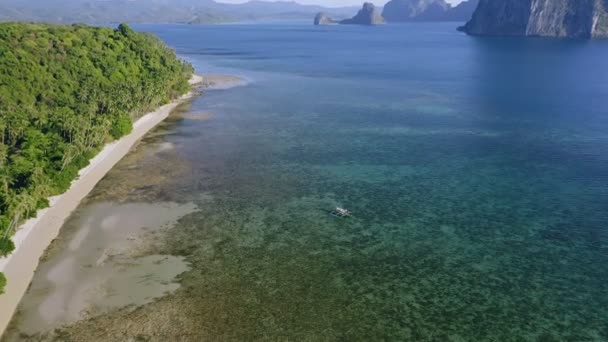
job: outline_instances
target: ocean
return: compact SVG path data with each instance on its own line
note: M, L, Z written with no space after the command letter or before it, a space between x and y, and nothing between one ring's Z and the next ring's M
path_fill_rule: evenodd
M233 74L248 80L246 85L230 89L209 90L182 108L148 137L102 181L64 227L57 244L68 243L90 217L115 210L123 215L164 215L162 210L182 210L178 221L154 238L146 253L178 257L182 272L169 294L134 307L106 308L93 317L57 330L69 338L96 336L96 340L133 337L142 339L240 341L608 341L608 105L608 41L470 37L455 30L459 23L422 23L371 27L351 26L313 26L308 21L257 24L198 25L138 25L135 30L155 33L201 73ZM337 206L351 210L354 216L340 220L327 213ZM122 282L137 289L141 273ZM40 268L52 267L52 252ZM28 310L22 310L21 319L27 320ZM24 302L37 293L31 289ZM19 315L13 323L19 329Z

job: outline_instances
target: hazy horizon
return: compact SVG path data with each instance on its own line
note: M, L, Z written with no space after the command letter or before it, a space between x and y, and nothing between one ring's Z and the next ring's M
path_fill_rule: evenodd
M313 5L317 5L327 7L357 6L362 4L365 1L371 1L369 0L292 0L300 4ZM229 3L234 4L245 3L251 0L214 0L223 3ZM376 6L382 6L390 0L372 1ZM445 1L453 5L457 5L464 0L447 0ZM280 0L260 0L269 2L282 1ZM283 0L286 1L291 1L289 0Z

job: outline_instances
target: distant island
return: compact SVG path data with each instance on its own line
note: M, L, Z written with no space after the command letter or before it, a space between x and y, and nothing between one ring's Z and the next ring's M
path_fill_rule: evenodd
M340 21L340 24L345 24L368 25L376 25L384 23L384 19L381 15L377 9L373 4L369 2L365 2L362 7L354 17Z
M314 25L330 25L334 24L349 25L378 25L384 23L384 19L379 12L375 5L369 2L365 2L362 7L357 13L356 15L351 18L342 20L336 20L332 18L327 14L323 12L319 12L315 17L313 21Z
M348 24L373 25L386 22L392 23L409 22L423 22L456 21L465 22L470 19L474 11L478 4L479 0L466 0L454 7L444 0L390 0L384 7L381 14L376 12L379 10L371 3L366 3L356 16L350 19L338 20L332 18L330 14L326 12L320 12L315 16L314 25ZM374 12L372 16L372 6Z
M470 19L474 11L478 4L479 0L466 0L454 7L444 0L390 0L385 5L383 9L382 16L389 22L409 22L432 21L459 21L464 22Z
M379 12L377 8L373 4L369 2L365 2L362 7L357 13L354 17L348 19L340 20L335 20L330 17L325 13L321 12L316 15L314 21L314 25L329 25L333 24L352 25L378 25L384 23L384 19Z
M335 20L328 15L327 13L323 12L319 12L315 17L313 23L315 25L326 25L337 24L341 21Z
M541 0L481 0L471 19L460 30L472 35L493 36L531 36L581 38L608 38L608 14L606 10L606 2L602 0L553 0L549 1Z
M352 16L357 10L357 6L350 6L335 8L331 8L315 5L306 5L291 1L265 1L253 0L239 4L231 4L207 0L139 0L135 1L127 0L46 0L42 1L20 0L1 0L0 5L0 21L17 21L58 23L62 24L79 23L98 25L106 25L110 23L127 22L131 24L138 23L170 23L193 24L209 24L240 21L278 20L295 19L305 19L310 18L320 11L338 18L344 18Z

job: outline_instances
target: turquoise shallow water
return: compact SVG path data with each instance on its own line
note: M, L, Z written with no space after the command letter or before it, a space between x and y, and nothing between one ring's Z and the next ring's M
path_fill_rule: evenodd
M577 41L471 38L455 31L456 24L387 25L379 27L314 27L303 22L256 25L187 26L137 26L158 35L202 71L233 73L253 81L247 86L224 91L212 91L194 101L186 116L172 119L154 139L172 148L161 153L170 165L181 165L178 174L138 186L125 198L196 203L201 210L183 218L173 230L162 253L185 255L193 269L182 276L182 290L141 310L149 314L169 308L183 335L171 335L173 339L337 341L405 340L430 341L608 341L608 96L608 41ZM345 221L332 218L324 211L337 205L352 209L354 217ZM100 186L110 187L121 180L111 174Z

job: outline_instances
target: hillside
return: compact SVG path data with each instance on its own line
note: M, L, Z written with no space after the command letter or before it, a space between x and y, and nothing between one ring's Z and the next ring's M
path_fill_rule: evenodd
M321 11L340 17L351 16L357 11L357 7L329 8L311 5L304 5L291 1L281 1L271 2L254 0L241 4L229 4L216 2L212 0L107 0L103 1L91 0L47 0L43 2L35 2L24 0L4 0L0 5L0 21L29 21L40 22L101 24L122 22L135 23L210 23L251 20L308 18Z
M64 192L78 173L105 143L129 133L132 128L132 119L184 93L189 89L188 80L193 71L191 66L177 59L175 54L154 36L135 32L123 24L116 29L91 27L80 25L65 26L0 23L0 189L0 256L10 253L14 247L10 237L20 223L48 205L47 197Z
M412 22L435 21L466 21L470 19L479 1L480 0L466 0L453 7L453 6L444 0L390 0L385 4L382 16L389 22Z

